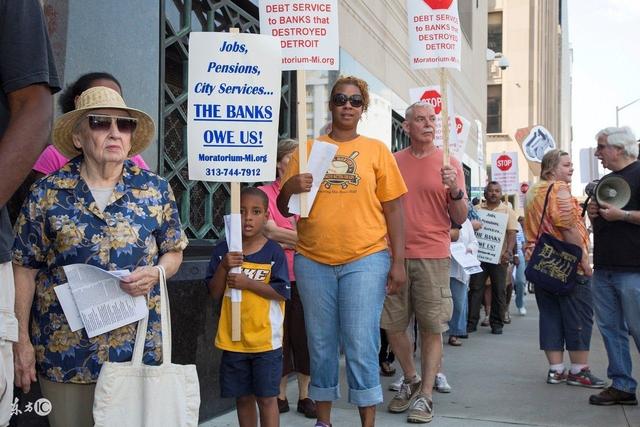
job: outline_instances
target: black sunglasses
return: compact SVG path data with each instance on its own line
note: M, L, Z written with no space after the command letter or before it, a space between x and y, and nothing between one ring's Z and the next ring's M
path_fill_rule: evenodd
M338 93L333 95L332 99L332 103L336 106L344 106L348 101L352 107L358 108L363 106L363 100L362 95L355 94L355 95L348 96L342 93Z
M106 131L110 130L113 120L115 120L119 131L125 133L133 133L137 126L137 118L103 115L90 114L88 116L89 126L91 130L98 131Z

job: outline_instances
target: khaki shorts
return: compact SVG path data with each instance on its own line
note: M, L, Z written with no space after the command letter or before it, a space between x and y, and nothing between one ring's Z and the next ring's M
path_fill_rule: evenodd
M416 319L421 332L438 334L448 330L448 321L452 318L453 305L449 282L450 270L450 258L443 259L405 259L405 265L407 277L407 284L396 294L386 296L381 319L381 327L392 332L404 331L408 327L412 314L415 313Z

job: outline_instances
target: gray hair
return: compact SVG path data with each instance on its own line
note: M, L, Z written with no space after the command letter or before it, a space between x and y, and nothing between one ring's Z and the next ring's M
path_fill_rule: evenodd
M434 107L431 103L421 100L410 105L405 111L405 120L410 120L413 114L413 110L418 107L428 107L435 111Z
M285 156L291 153L296 149L298 145L298 141L294 139L288 138L283 138L278 141L277 146L277 162L281 161Z
M634 158L638 158L638 144L635 136L631 128L625 126L623 127L608 127L601 130L596 134L596 140L605 137L608 144L617 147L622 148L625 156Z

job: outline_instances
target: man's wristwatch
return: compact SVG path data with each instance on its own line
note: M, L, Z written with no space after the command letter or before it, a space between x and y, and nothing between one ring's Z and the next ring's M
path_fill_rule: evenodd
M450 200L456 201L460 200L464 197L464 193L462 189L459 189L458 193L455 196L451 196L450 191L449 193L449 197L452 199Z

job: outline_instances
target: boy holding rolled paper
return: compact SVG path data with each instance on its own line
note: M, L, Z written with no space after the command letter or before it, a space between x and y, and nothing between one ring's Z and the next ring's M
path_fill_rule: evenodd
M277 402L282 366L282 344L284 309L284 301L290 297L290 287L285 256L279 244L264 237L263 232L268 219L268 199L265 193L256 188L248 187L241 191L240 205L243 252L229 252L227 244L224 240L214 248L207 274L207 282L210 294L217 300L224 295L215 343L223 352L220 369L221 397L236 397L238 421L241 426L257 426L256 402L259 410L260 426L276 426L280 423ZM231 331L231 299L229 295L232 289L242 290L241 313L241 336L239 341L233 341ZM241 267L241 273L231 273L233 267Z

